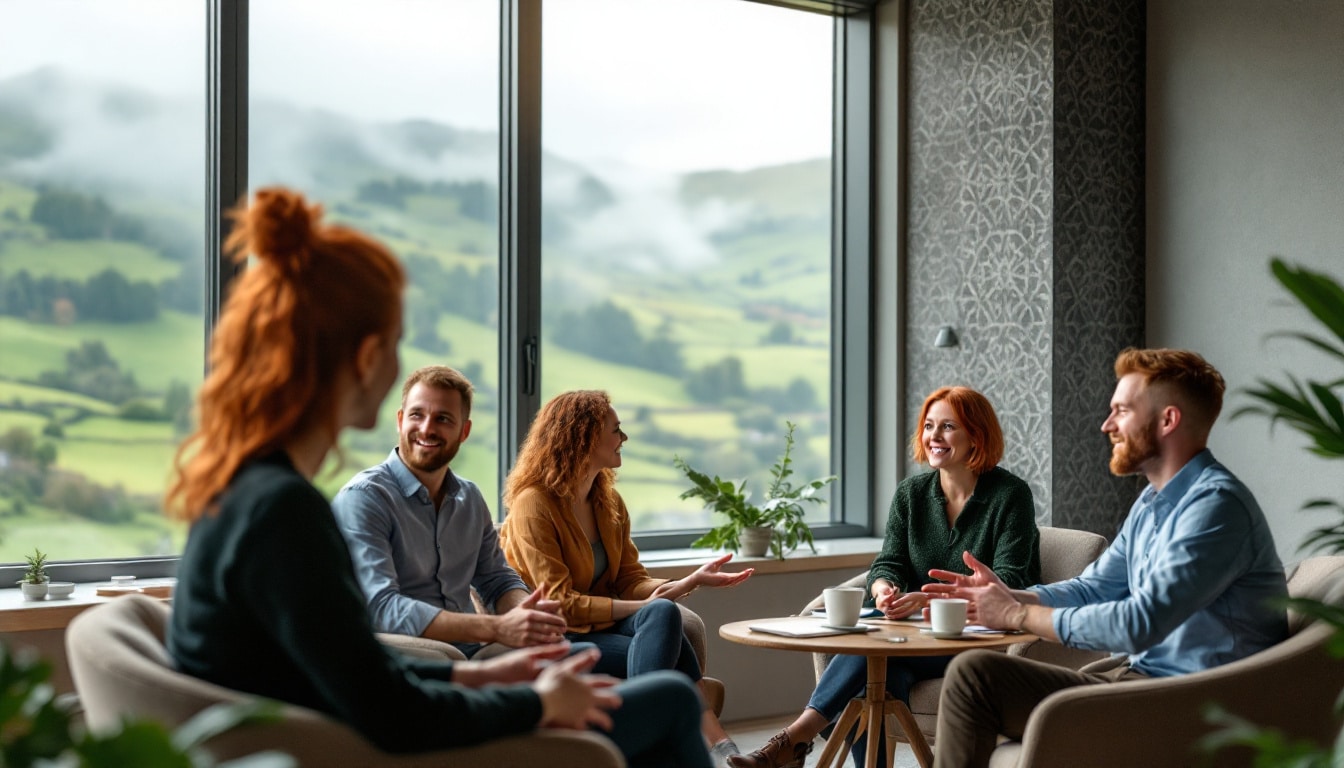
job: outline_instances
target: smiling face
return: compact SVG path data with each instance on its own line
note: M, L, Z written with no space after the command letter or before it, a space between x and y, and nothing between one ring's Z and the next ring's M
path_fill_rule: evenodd
M1111 410L1101 429L1111 440L1113 447L1110 468L1114 475L1121 476L1143 473L1159 457L1158 434L1158 415L1142 376L1136 372L1121 377L1111 401Z
M615 469L622 465L621 448L628 437L620 428L620 421L614 408L609 407L597 439L594 443L590 456L589 465L591 469Z
M418 382L407 394L404 407L397 414L399 437L399 454L403 462L413 470L426 473L437 472L447 466L457 454L461 444L469 435L471 423L467 416L461 393L455 390L436 387Z
M971 438L958 419L956 412L947 402L941 400L932 404L928 409L923 427L921 440L929 465L936 469L950 469L964 466L969 458L972 450Z

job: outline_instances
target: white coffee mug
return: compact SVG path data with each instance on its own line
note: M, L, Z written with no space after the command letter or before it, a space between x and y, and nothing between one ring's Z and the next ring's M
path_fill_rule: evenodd
M967 599L953 598L939 598L929 600L931 629L935 634L946 635L960 635L966 626L968 603Z
M827 623L833 626L846 627L856 626L861 612L864 594L864 590L859 587L837 587L824 589L823 594L825 606Z

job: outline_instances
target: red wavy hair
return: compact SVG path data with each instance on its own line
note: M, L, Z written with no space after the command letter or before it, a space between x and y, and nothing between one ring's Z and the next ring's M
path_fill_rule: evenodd
M527 489L538 489L558 499L565 510L573 502L578 482L587 470L593 446L599 439L611 401L606 392L593 390L577 390L560 394L545 404L535 418L519 451L515 465L506 480L504 502L506 509ZM615 508L615 472L608 467L598 472L589 495L595 513Z
M966 466L978 476L998 465L1002 458L1004 450L1004 440L1002 430L992 405L981 393L967 387L953 386L940 388L928 396L922 406L914 433L911 438L912 453L915 461L925 464L929 461L922 442L923 425L930 409L937 402L944 401L952 408L960 425L965 429L973 447Z
M251 205L241 204L229 214L236 224L224 247L234 263L245 264L250 253L256 260L235 280L211 340L208 374L198 396L199 427L181 444L174 461L176 476L164 499L169 516L193 521L210 512L242 463L280 448L293 434L324 423L337 433L337 406L331 384L343 368L351 365L360 344L370 335L391 333L400 316L405 274L399 262L382 244L351 228L321 222L322 208L293 191L277 187L258 190Z

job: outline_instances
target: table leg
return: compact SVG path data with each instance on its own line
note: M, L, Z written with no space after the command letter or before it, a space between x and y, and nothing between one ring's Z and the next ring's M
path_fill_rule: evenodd
M885 719L887 660L886 656L868 656L867 661L867 671L868 675L864 709L867 716L867 738L865 762L865 768L879 768L878 759L878 744Z
M923 734L906 704L902 701L893 698L886 702L885 712L889 716L894 717L903 730L921 768L930 768L933 763L933 755Z
M859 718L862 707L862 702L855 698L847 704L826 742L825 747L817 763L818 768L830 768L833 764L838 768L843 765L844 759L851 741L849 735ZM838 757L839 761L833 762Z

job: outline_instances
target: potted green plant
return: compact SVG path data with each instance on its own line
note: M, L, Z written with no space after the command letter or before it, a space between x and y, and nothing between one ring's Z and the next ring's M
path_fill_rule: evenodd
M35 548L33 555L24 555L27 562L27 569L20 580L19 583L24 599L28 601L44 600L47 595L49 579L46 569L47 561L47 555Z
M727 522L711 530L692 543L692 547L735 550L746 556L763 556L768 549L776 559L782 559L804 542L815 552L812 533L805 521L805 504L826 502L817 493L836 479L834 475L795 485L790 481L795 424L786 421L785 447L782 456L771 468L771 481L762 504L753 504L745 480L736 482L696 471L677 455L673 462L692 483L692 487L679 496L683 499L698 498L704 502L704 506L727 516Z
M1344 460L1344 377L1328 381L1301 380L1287 372L1287 385L1262 379L1244 393L1254 401L1233 414L1233 418L1253 414L1268 418L1271 426L1283 423L1310 440L1309 451L1326 459ZM1344 731L1339 734L1333 744L1323 746L1291 740L1278 730L1264 728L1213 705L1206 713L1210 721L1223 727L1205 738L1203 746L1209 753L1234 745L1250 747L1256 752L1255 765L1264 767L1323 768L1344 764ZM1344 287L1328 275L1292 265L1274 257L1271 261L1272 274L1329 332L1328 337L1290 331L1276 335L1297 339L1344 363ZM1308 501L1302 509L1333 510L1342 514L1338 522L1315 529L1301 545L1301 549L1344 553L1344 500L1323 498ZM1332 625L1335 635L1329 649L1335 656L1344 656L1344 610L1317 600L1289 599L1289 607ZM1344 694L1340 695L1336 715L1344 714Z

